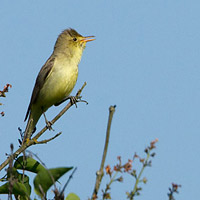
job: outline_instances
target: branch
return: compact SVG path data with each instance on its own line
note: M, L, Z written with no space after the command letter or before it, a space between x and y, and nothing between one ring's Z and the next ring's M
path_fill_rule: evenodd
M114 114L116 105L112 106L110 106L109 111L109 115L107 128L105 144L103 154L101 163L99 171L97 171L96 176L96 181L94 190L92 196L92 200L97 198L97 196L100 186L102 178L104 174L103 170L104 168L105 161L107 153L108 146L110 134L111 125L112 121L113 115Z
M61 110L61 111L50 123L52 126L66 111L73 105L71 101ZM36 140L48 129L46 125L34 138L33 136L33 140ZM82 91L86 85L86 82L84 82L83 86L78 91L76 94L76 96L75 96L77 100L80 99L80 95Z
M51 138L40 141L35 142L38 144L45 144L49 142L57 137L63 133L61 132L59 132L59 133L52 137Z
M64 195L64 192L71 179L73 178L73 176L77 169L77 167L75 167L75 168L69 177L62 190L60 194L60 196Z
M13 159L17 158L19 154L20 154L24 151L29 147L38 143L46 143L44 142L37 142L37 139L48 129L46 125L40 132L36 134L36 136L31 139L27 142L26 142L18 149L3 162L0 166L0 171ZM70 101L63 109L51 122L52 126L72 105L74 104ZM82 89L79 89L76 95L77 102L79 102L78 100L80 99L80 95L82 91L86 85L86 81L81 88ZM53 137L53 139L56 138L60 133L57 134L57 135ZM51 137L49 140L50 142L52 139ZM46 142L48 142L48 140L46 140Z

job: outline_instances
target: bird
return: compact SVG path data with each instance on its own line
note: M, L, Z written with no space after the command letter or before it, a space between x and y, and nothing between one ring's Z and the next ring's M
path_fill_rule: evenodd
M55 106L59 105L67 99L71 98L70 94L72 91L77 81L78 73L78 65L80 61L87 42L95 40L93 36L87 36L85 37L80 34L74 29L68 28L63 31L58 37L54 46L53 52L46 62L42 67L37 76L33 90L31 98L24 121L28 120L25 130L23 139L23 143L31 138L32 135L35 130L36 125L42 114L44 114L45 119L46 123L48 122L45 116L45 113L51 106L55 105Z

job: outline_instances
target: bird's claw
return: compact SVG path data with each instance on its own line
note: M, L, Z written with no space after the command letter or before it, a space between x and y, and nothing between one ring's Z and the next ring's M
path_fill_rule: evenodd
M46 120L45 119L46 125L46 126L49 130L53 130L54 132L54 129L52 127L52 123L50 121Z
M84 100L80 99L83 97L81 96L70 96L69 98L72 105L75 104L75 105L77 109L77 102L83 102L87 104L88 104L88 102Z
M75 104L75 105L77 109L77 97L75 96L70 96L69 98L72 105Z

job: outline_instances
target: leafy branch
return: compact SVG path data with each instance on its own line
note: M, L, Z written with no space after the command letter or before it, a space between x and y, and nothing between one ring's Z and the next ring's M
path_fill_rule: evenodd
M46 143L59 136L61 133L56 134L55 136L49 139L40 141L37 141L44 132L48 129L46 125L44 128L31 139L27 142L21 145L12 155L8 156L8 157L0 166L0 172L11 160L16 158L29 147L36 144L42 144ZM53 125L69 108L74 104L70 101L61 111L50 123ZM77 99L77 102L79 102L80 96L82 91L86 85L86 81L76 94L75 98Z

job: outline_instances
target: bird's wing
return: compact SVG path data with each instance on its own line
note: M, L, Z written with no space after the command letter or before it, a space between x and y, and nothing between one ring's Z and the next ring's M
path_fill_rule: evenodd
M28 109L24 120L25 122L28 117L30 113L31 106L37 99L38 95L44 84L47 77L51 70L53 66L55 61L55 57L53 57L51 56L46 62L41 69L37 77L34 88L32 94L32 95Z

